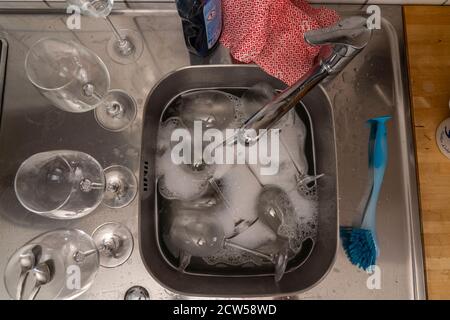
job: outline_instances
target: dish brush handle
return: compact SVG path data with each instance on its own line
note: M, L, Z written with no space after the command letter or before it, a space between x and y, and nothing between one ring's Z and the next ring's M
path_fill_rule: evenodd
M384 177L388 159L386 122L391 118L389 117L381 117L368 120L371 124L376 126L375 140L373 146L373 151L370 155L372 158L370 162L373 172L373 187L365 211L363 220L360 228L371 230L374 235L376 230L376 212L379 195Z

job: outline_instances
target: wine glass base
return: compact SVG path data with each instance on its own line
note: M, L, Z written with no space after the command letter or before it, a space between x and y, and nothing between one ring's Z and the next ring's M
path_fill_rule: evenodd
M125 92L120 90L111 90L106 95L102 102L95 110L95 118L99 125L103 128L110 131L117 132L124 130L130 126L135 119L137 114L137 107L133 98Z
M134 199L137 193L137 180L135 176L131 170L125 167L116 165L106 168L104 171L106 182L106 188L103 200L103 202L107 207L114 208L122 208L130 204Z
M144 46L142 37L139 33L133 30L127 29L120 29L118 31L122 37L126 42L122 43L116 37L112 37L108 43L107 48L108 55L112 58L111 59L117 63L125 65L129 64L134 63L139 60L142 55Z
M93 232L92 236L93 240L100 252L100 265L107 268L113 268L121 265L127 261L133 251L134 243L132 235L128 228L119 223L109 222L100 226Z

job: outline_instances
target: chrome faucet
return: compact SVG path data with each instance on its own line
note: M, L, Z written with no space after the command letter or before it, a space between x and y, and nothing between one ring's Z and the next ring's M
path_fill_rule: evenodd
M345 19L333 26L326 28L310 31L304 34L305 39L309 44L322 46L314 66L300 79L293 85L282 92L260 110L247 120L241 129L245 136L241 136L246 142L250 142L256 138L254 136L250 137L245 134L246 130L250 130L269 129L300 101L310 90L323 81L331 79L346 67L350 61L363 50L370 40L372 34L372 30L368 28L366 18L359 16L354 16Z

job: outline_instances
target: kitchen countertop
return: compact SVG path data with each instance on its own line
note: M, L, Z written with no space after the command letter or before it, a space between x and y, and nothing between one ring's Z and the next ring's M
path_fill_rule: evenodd
M128 166L139 177L141 133L145 99L152 87L165 75L180 67L192 64L230 64L229 54L222 48L208 61L190 60L185 47L178 16L172 4L150 4L141 10L116 11L112 18L121 27L135 28L142 33L147 48L139 64L125 67L115 64L105 55L105 46L111 35L104 22L98 19L83 19L83 30L76 32L67 31L65 17L57 12L29 12L24 15L19 12L0 13L0 37L5 37L9 43L9 54L0 138L0 154L8 156L0 156L0 271L4 270L7 258L20 246L40 233L60 227L81 229L90 233L99 225L108 221L118 221L128 226L132 231L135 241L135 249L130 259L122 266L111 269L100 268L93 286L80 299L122 299L127 289L133 285L142 285L148 289L152 299L172 299L189 298L164 288L148 272L140 254L139 219L140 210L138 198L125 209L113 210L101 206L91 215L75 221L54 221L31 215L17 203L12 185L15 172L22 161L35 152L52 149L77 149L92 154L102 165L119 164ZM383 6L383 29L376 32L370 45L373 55L368 57L362 54L355 59L349 69L326 87L335 112L339 183L339 219L341 224L348 225L361 213L358 209L367 181L367 149L368 129L364 122L371 117L389 114L396 116L389 124L391 161L387 171L379 206L379 236L382 253L379 260L380 274L380 287L368 288L369 275L350 264L341 247L337 247L336 262L322 282L307 291L288 297L275 296L272 298L302 299L424 299L421 247L418 229L418 216L415 171L410 123L403 36L402 13L400 6ZM128 90L138 102L138 115L136 123L126 131L114 134L103 130L96 124L92 113L73 115L51 107L27 80L23 68L23 60L28 47L44 35L60 36L80 41L105 59L112 76L112 87ZM340 13L360 14L361 6L335 6ZM0 280L0 299L9 298Z
M435 133L438 126L442 121L450 116L449 106L450 92L450 7L414 6L404 7L408 54L411 97L413 112L421 206L421 216L423 227L423 236L425 257L426 277L428 295L429 299L450 299L450 193L450 161L439 151L435 138Z

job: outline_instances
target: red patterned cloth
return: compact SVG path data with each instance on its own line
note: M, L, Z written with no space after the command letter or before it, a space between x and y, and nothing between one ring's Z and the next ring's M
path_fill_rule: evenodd
M256 63L268 73L290 85L294 83L311 68L315 58L320 48L311 46L304 41L304 32L331 25L338 21L339 17L335 11L324 8L314 8L309 5L306 0L223 0L224 20L224 28L220 41L225 47L229 48L232 55L236 60L246 63Z

